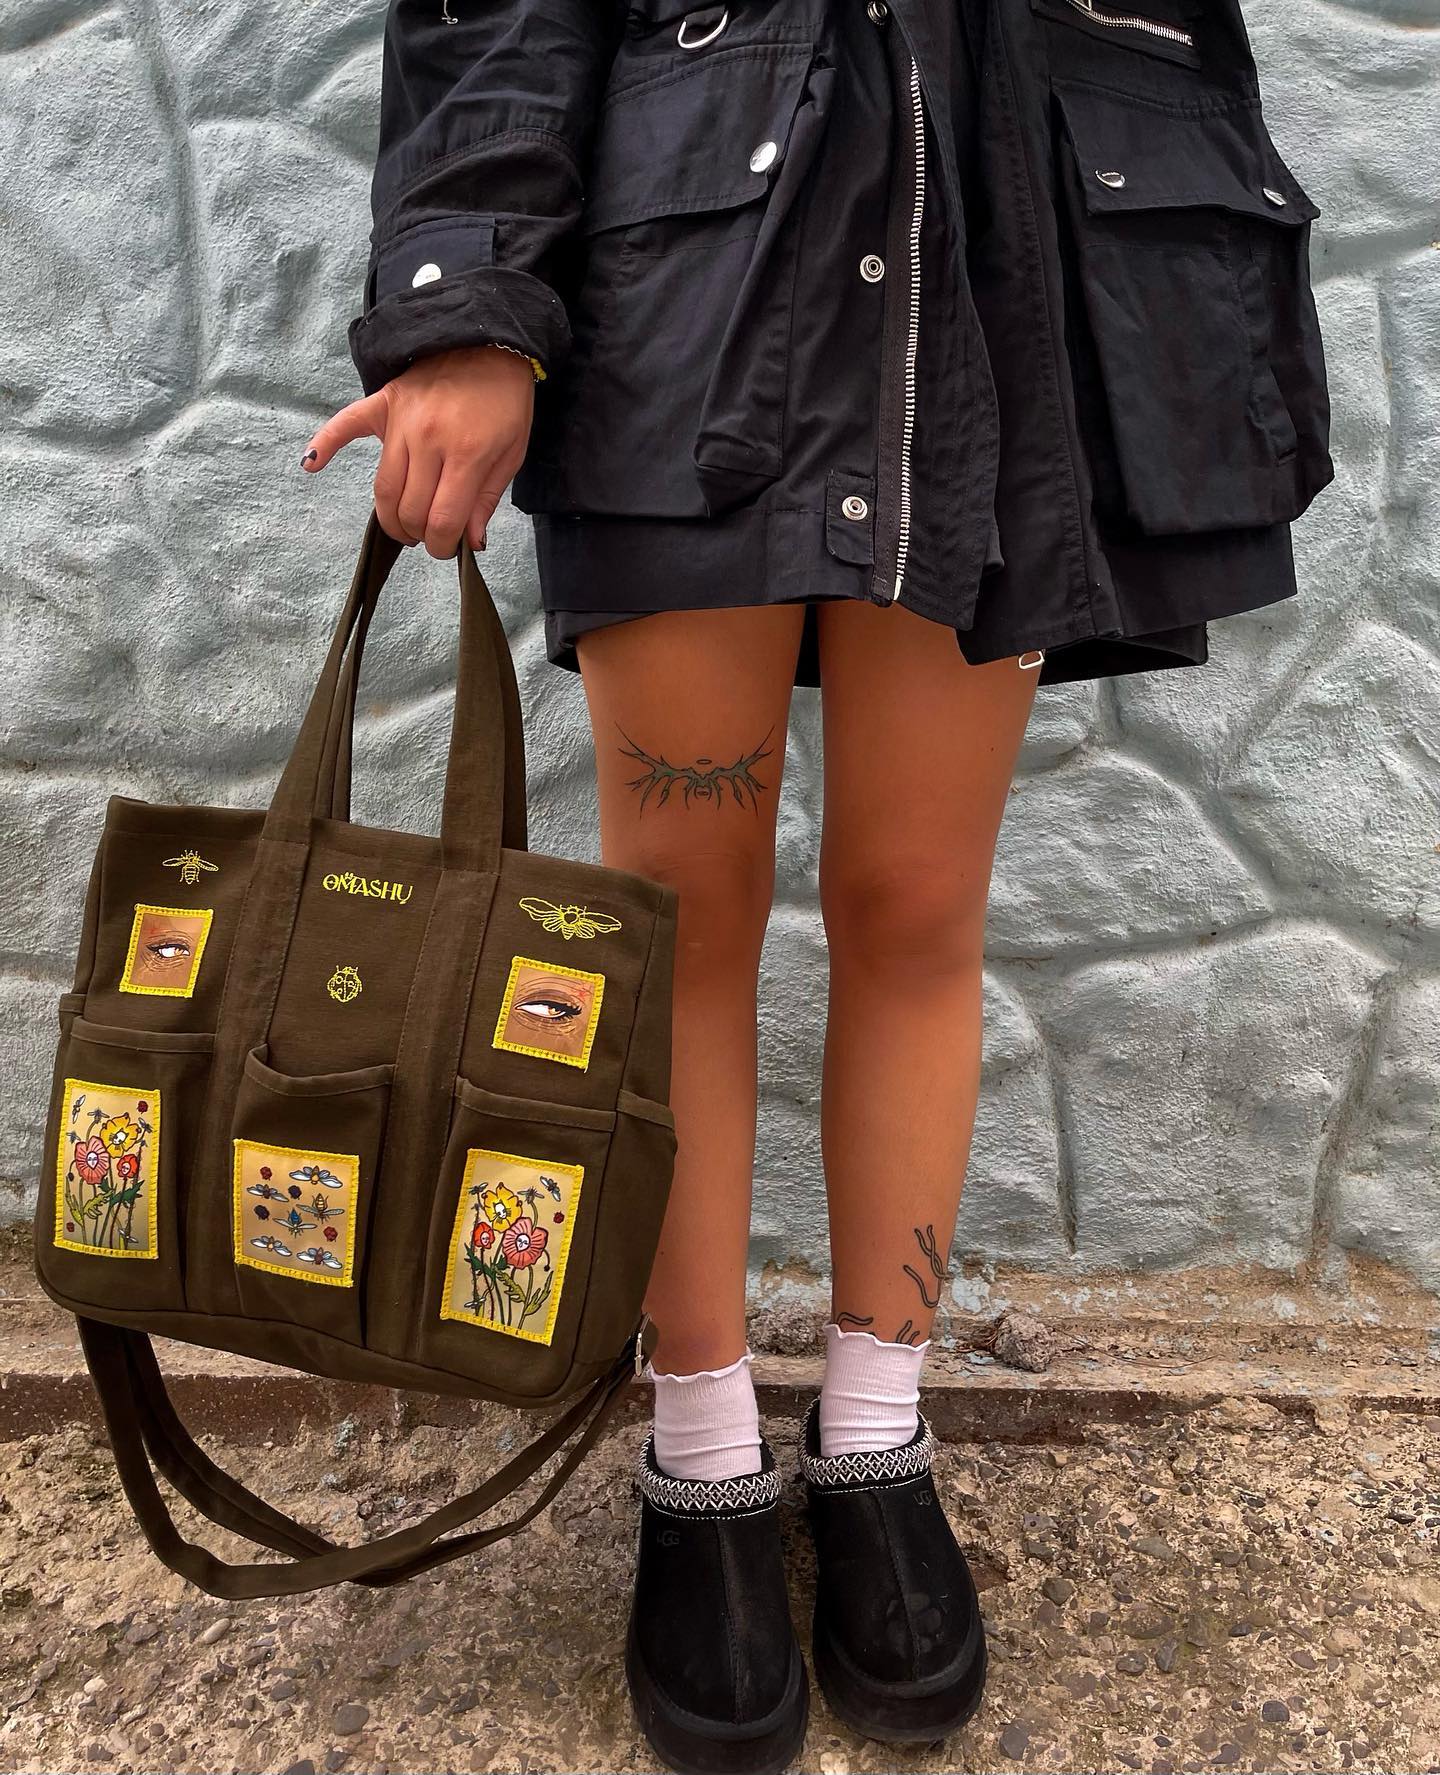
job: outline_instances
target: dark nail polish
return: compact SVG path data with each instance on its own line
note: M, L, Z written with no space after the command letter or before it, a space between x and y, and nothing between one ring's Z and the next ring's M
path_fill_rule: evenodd
M312 449L302 456L302 467L311 462L318 460L318 450Z

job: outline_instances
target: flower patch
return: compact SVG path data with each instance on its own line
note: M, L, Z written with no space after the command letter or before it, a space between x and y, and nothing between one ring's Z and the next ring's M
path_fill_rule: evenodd
M453 1229L440 1317L468 1322L548 1345L552 1339L583 1176L583 1167L479 1149L468 1150Z
M129 946L120 984L121 991L148 995L192 997L213 917L212 909L182 909L136 904Z
M159 1090L126 1088L66 1078L57 1159L55 1244L70 1250L113 1257L155 1258L158 1253L154 1195L158 1164L161 1104Z
M494 1047L586 1068L594 1040L605 984L603 975L517 956L513 961L493 1040Z
M354 1236L360 1167L359 1156L287 1148L238 1139L234 1143L233 1186L234 1258L238 1264L311 1281L346 1287L353 1282Z

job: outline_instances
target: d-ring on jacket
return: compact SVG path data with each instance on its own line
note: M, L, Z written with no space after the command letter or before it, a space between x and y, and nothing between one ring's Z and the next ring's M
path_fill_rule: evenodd
M367 392L434 350L489 340L543 365L530 448L512 495L534 517L551 658L570 665L581 628L647 610L849 596L903 605L952 629L971 663L1044 651L1043 677L1059 681L1205 660L1207 621L1283 598L1295 589L1289 526L1331 477L1324 360L1307 264L1313 205L1270 140L1238 0L1134 0L1135 12L1089 0L739 0L699 7L654 0L391 0L387 28L370 270L350 346Z

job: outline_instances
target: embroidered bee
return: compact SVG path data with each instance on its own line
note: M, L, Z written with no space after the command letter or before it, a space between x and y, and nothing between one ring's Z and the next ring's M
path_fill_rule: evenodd
M350 1002L357 998L363 989L362 983L357 968L349 965L338 966L327 982L327 991L332 998L339 1002Z
M269 1251L279 1256L288 1258L293 1255L289 1247L276 1237L267 1235L254 1237L250 1240L252 1246L263 1251Z
M592 939L599 934L606 934L621 928L621 920L602 912L591 912L589 908L572 904L558 905L538 897L526 897L519 901L519 906L548 932L560 934L567 942L573 938Z
M298 1182L321 1186L343 1187L341 1180L324 1166L312 1164L292 1170L289 1174L290 1178Z
M196 885L200 880L202 872L218 872L218 866L203 859L195 849L187 849L175 857L165 860L162 866L180 869L180 880L185 885Z
M563 1200L561 1189L556 1181L552 1178L543 1174L539 1177L541 1183L557 1203Z
M278 1189L269 1184L261 1182L247 1187L246 1193L270 1201L281 1201L285 1199L283 1193Z
M340 1270L344 1267L340 1259L331 1251L318 1247L313 1247L295 1254L297 1260L308 1263L315 1267L323 1267L334 1270Z

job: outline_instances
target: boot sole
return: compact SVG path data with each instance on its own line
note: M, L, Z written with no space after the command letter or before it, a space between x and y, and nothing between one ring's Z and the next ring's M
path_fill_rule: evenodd
M627 1633L625 1663L627 1682L638 1725L655 1756L680 1775L781 1775L799 1753L805 1737L809 1710L809 1688L803 1659L796 1648L784 1698L768 1718L751 1729L706 1721L673 1705L651 1680L639 1651L632 1624Z
M837 1718L863 1736L880 1742L922 1744L942 1739L966 1724L975 1715L983 1696L987 1667L987 1656L983 1628L979 1629L973 1650L959 1658L954 1669L929 1683L901 1686L874 1683L857 1671L832 1643L817 1612L813 1627L813 1652L817 1681L827 1704Z

